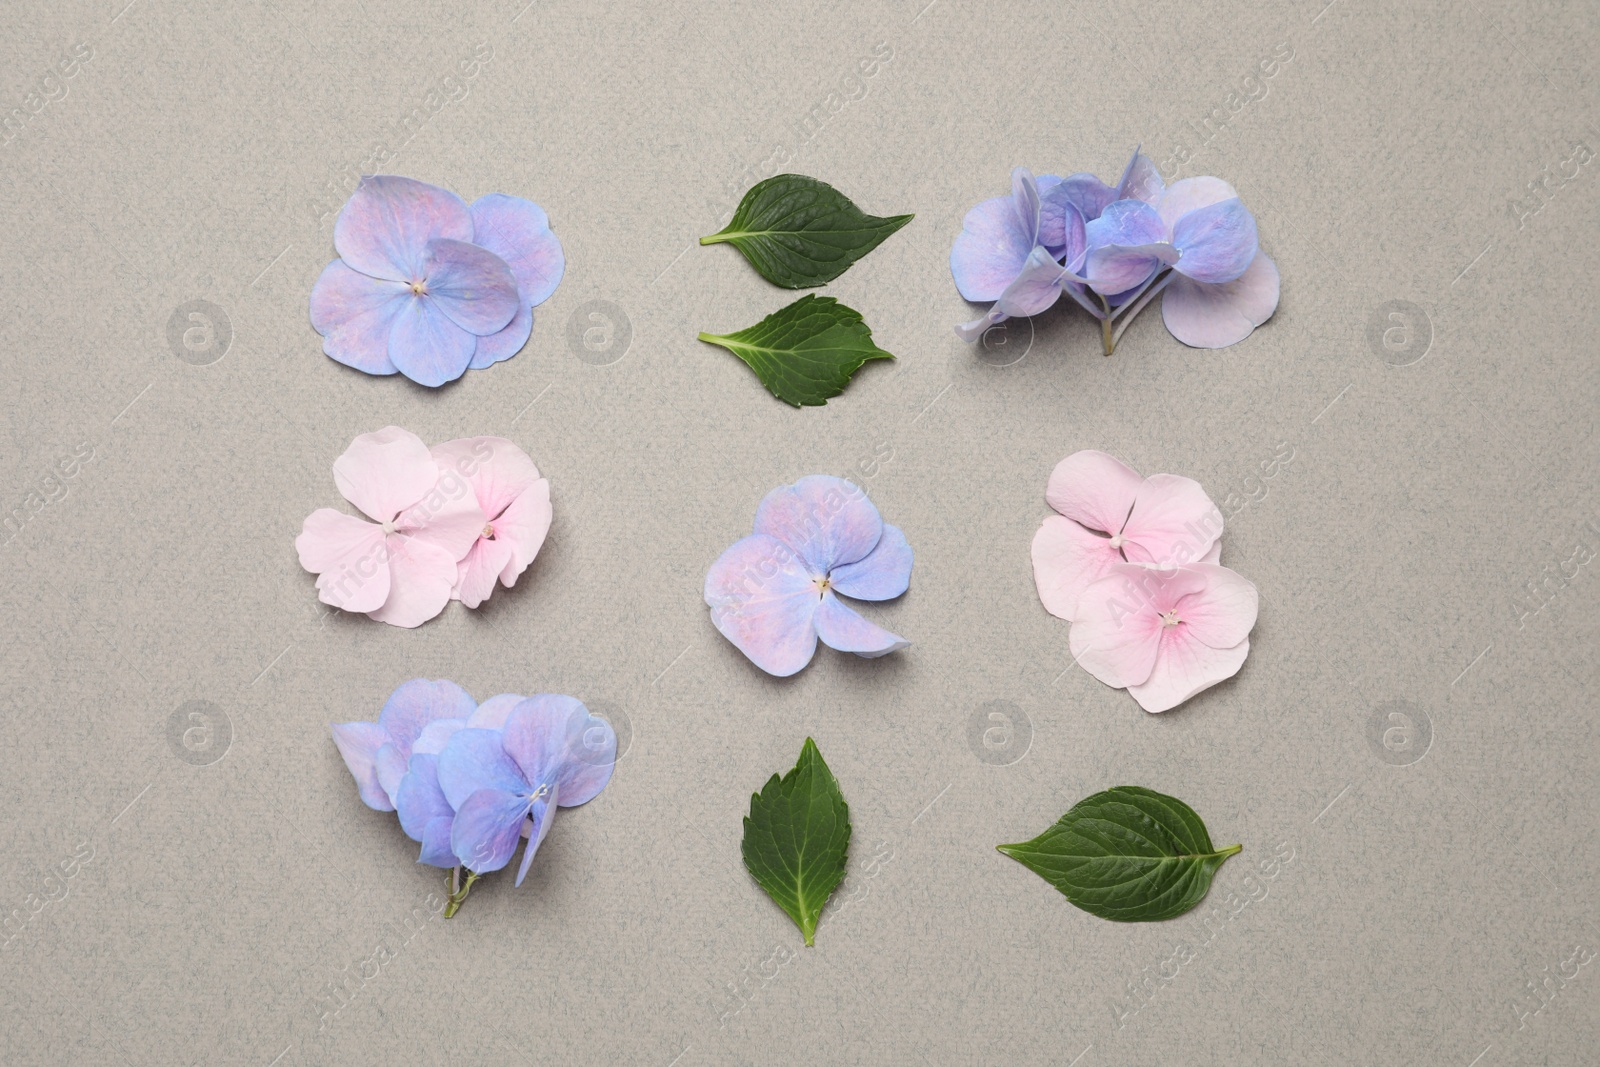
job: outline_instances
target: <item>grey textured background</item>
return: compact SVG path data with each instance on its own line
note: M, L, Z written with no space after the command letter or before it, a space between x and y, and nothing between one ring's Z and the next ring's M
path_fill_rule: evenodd
M1077 1064L1577 1064L1592 1061L1600 1014L1595 701L1597 490L1597 164L1573 153L1596 148L1600 30L1592 2L984 5L973 0L709 8L687 3L27 0L0 13L1 234L0 501L14 520L2 552L0 1057L6 1064ZM1184 349L1149 311L1106 360L1090 319L1063 310L966 348L946 256L967 207L1005 190L1011 165L1114 176L1138 140L1168 173L1222 175L1240 188L1285 279L1278 316L1246 342L1220 353ZM1200 480L1230 514L1222 558L1262 589L1251 655L1239 677L1160 717L1072 666L1064 625L1037 603L1027 555L1052 464L1086 446ZM382 167L475 195L505 190L546 206L569 267L520 357L437 392L349 371L323 357L305 310L339 208L377 142L396 155ZM396 683L449 676L475 693L569 691L630 725L631 742L606 793L562 818L523 889L493 877L449 923L428 918L442 882L389 817L362 808L324 724L372 717ZM502 433L523 445L553 482L552 538L518 588L410 631L322 611L291 546L304 515L338 501L329 466L353 436L395 422L427 439ZM856 477L917 550L911 593L866 613L913 640L910 651L871 663L825 650L794 680L765 678L713 630L699 595L706 566L747 529L762 492L818 471ZM697 248L755 178L784 169L819 175L878 213L917 212L916 220L825 291L861 310L898 363L874 365L826 409L788 410L696 331L739 329L786 302L729 248ZM1130 927L1089 918L990 846L1034 834L1089 791L1140 783L1189 800L1222 843L1243 842L1202 909L1168 923ZM855 827L850 875L812 950L741 870L737 843L747 798L810 734L846 789ZM168 318L192 299L222 308L233 334L222 358L168 344ZM1281 43L1293 59L1248 84ZM93 56L45 81L77 44ZM573 318L598 299L610 320Z

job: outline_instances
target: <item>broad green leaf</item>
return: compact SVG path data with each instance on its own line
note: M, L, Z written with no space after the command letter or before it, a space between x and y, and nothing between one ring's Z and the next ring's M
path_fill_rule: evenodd
M727 228L699 240L702 245L726 242L734 244L761 275L774 284L791 289L815 287L830 282L915 216L909 214L882 218L862 213L851 200L828 184L806 176L785 173L759 182L746 193Z
M781 778L774 773L759 794L752 794L750 813L744 820L744 834L741 849L745 865L763 889L798 924L807 946L812 946L818 919L827 901L845 874L847 849L851 831L847 807L837 783L811 738L806 739L796 766Z
M856 370L867 360L896 358L876 345L860 314L830 297L806 296L745 329L729 335L698 334L698 340L724 346L749 365L774 396L795 407L821 405L844 390Z
M1072 904L1099 917L1126 922L1167 920L1187 912L1204 898L1221 863L1241 850L1240 844L1216 851L1201 818L1183 801L1137 786L1119 786L1090 796L1078 802L1051 827L1030 841L996 846L998 850L1024 864L1060 891Z

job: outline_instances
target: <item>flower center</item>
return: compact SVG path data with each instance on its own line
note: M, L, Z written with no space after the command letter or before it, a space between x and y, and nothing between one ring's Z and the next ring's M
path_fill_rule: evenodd
M541 784L534 789L529 798L531 800L541 800L547 798L550 794L551 790L549 784Z
M393 534L398 530L394 520L390 520L383 523L381 528L385 536Z
M482 537L489 540L495 540L495 532L492 524L486 523L482 532Z
M819 598L827 593L831 586L831 578L827 577L813 579L813 585L817 588L818 592Z
M1161 616L1163 627L1172 627L1178 625L1181 621L1174 609L1165 613Z
M410 283L410 288L413 294L421 296L427 293L425 280L417 280Z
M1115 550L1120 550L1124 544L1124 540L1120 532L1110 537L1109 546Z

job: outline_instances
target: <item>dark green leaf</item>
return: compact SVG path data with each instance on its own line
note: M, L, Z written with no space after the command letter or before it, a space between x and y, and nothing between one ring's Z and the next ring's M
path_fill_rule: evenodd
M1181 800L1136 786L1120 786L1086 797L1071 808L1059 821L1031 841L996 847L1044 878L1076 906L1102 918L1126 922L1166 920L1187 912L1204 898L1219 867L1242 846L1216 850L1200 817Z
M864 214L844 195L826 183L804 176L785 173L759 182L746 193L727 228L699 240L702 245L726 242L734 244L762 276L772 283L790 289L816 287L833 280L915 216L908 214L884 218Z
M844 389L854 372L867 360L896 358L876 346L860 314L831 298L808 295L746 329L728 335L698 334L699 340L723 346L747 363L775 396L795 407L821 405Z
M745 819L741 850L746 867L765 891L798 925L808 946L812 945L818 919L827 901L845 874L846 853L851 832L847 807L837 783L811 738L806 739L796 766L784 776L773 775L759 794L752 794L750 813Z

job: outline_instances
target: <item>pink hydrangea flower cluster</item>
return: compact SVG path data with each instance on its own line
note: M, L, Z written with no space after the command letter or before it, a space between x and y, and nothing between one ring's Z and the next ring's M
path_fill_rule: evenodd
M1032 543L1033 570L1039 595L1047 611L1073 624L1068 637L1074 659L1102 683L1127 690L1147 712L1163 712L1237 673L1249 652L1248 636L1258 616L1258 592L1252 583L1219 563L1223 516L1200 485L1192 479L1165 473L1144 478L1114 456L1087 449L1066 457L1052 472L1045 497L1057 514L1046 517Z

